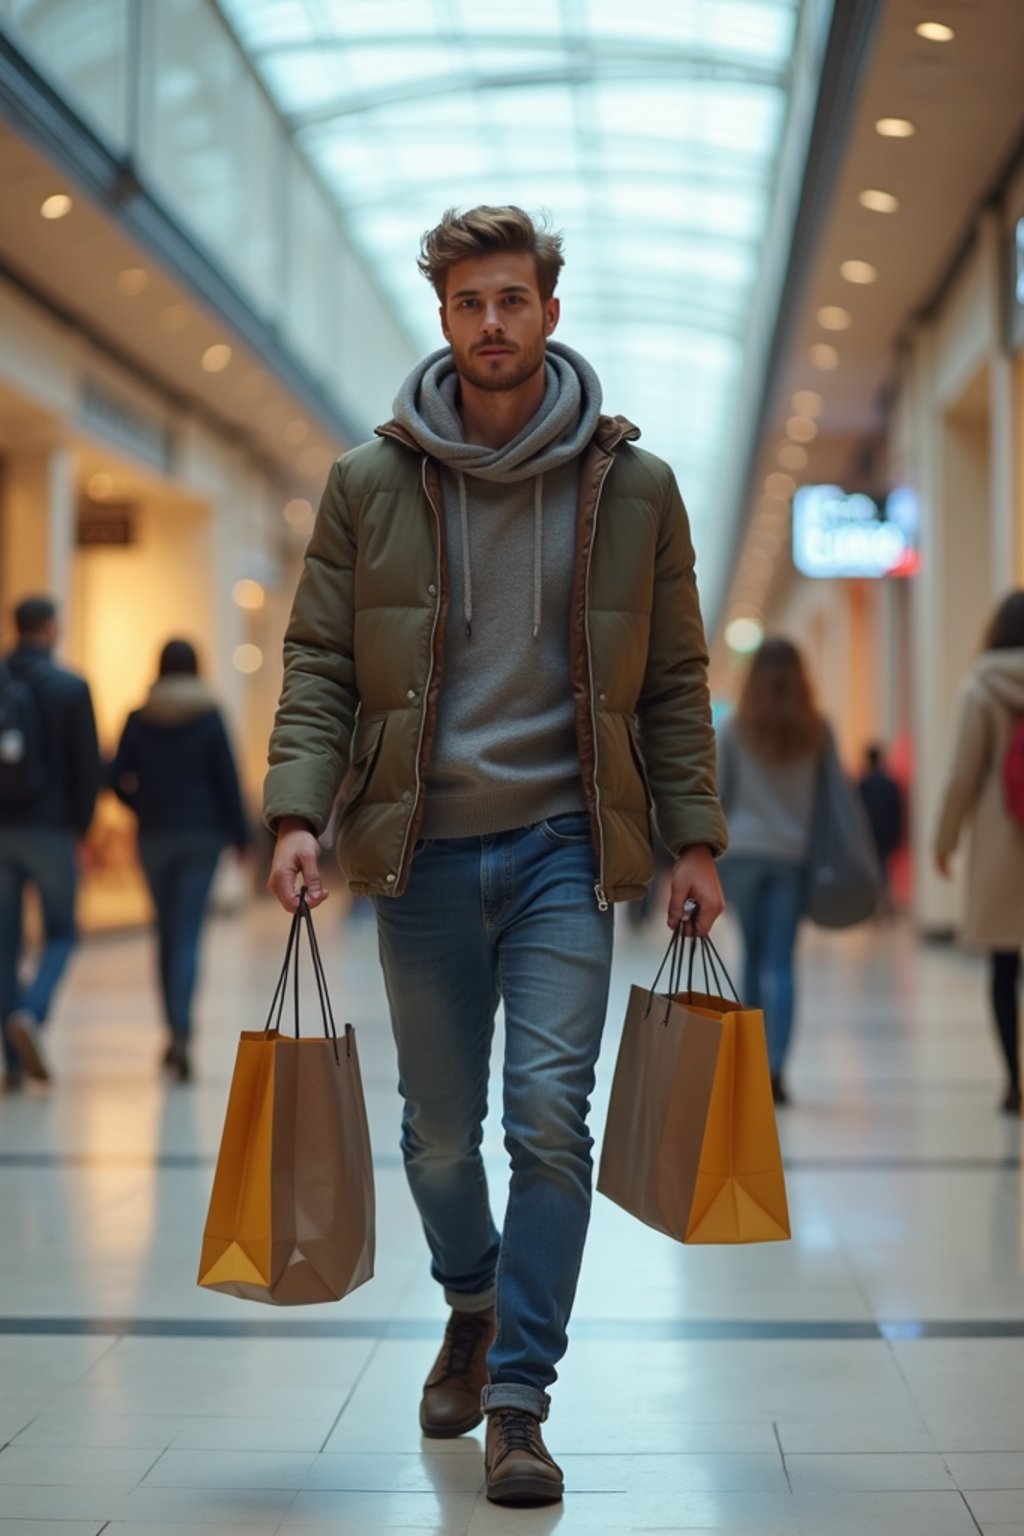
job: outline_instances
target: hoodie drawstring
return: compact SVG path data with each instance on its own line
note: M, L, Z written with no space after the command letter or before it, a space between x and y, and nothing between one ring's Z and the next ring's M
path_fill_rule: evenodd
M463 606L466 638L471 638L473 609L472 592L472 576L467 493L465 475L456 471L460 520L460 531L463 561ZM533 639L539 638L542 616L543 555L543 473L536 476L534 483L534 568Z

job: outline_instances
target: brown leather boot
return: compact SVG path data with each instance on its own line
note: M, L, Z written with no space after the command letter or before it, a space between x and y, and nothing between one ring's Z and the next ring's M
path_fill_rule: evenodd
M495 1314L493 1309L481 1312L452 1311L446 1330L441 1350L424 1386L420 1410L420 1424L424 1435L435 1438L455 1437L469 1432L481 1422L483 1414L480 1404L482 1390L487 1383L486 1357L494 1338L496 1325Z
M485 1456L486 1490L488 1499L499 1504L519 1505L557 1502L563 1498L564 1485L562 1472L545 1448L538 1418L524 1410L516 1408L498 1408L488 1411Z

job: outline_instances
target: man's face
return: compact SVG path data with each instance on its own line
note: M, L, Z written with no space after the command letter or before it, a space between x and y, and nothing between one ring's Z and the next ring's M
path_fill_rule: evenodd
M515 390L543 366L546 338L555 329L559 315L558 299L541 300L534 258L528 253L502 252L466 259L456 264L448 271L445 303L440 308L442 332L451 345L458 373L471 384L485 391Z

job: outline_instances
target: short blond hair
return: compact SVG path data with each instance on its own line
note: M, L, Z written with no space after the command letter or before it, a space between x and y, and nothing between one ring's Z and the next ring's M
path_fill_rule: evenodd
M448 209L437 226L422 235L418 268L432 285L441 303L445 303L447 274L456 263L471 256L479 256L501 251L523 252L533 256L541 299L547 301L553 295L564 260L562 235L549 229L543 217L536 221L522 209L513 205L495 207L482 205L460 214L456 208Z

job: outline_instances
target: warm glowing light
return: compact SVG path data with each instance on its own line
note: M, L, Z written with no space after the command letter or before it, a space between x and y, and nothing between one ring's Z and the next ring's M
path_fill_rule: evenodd
M916 125L908 119L893 117L885 117L876 121L875 127L878 134L883 137L901 139L908 138L914 135L916 131Z
M811 441L818 435L818 427L816 422L811 418L801 415L793 415L786 423L787 436L795 443L806 443Z
M791 405L794 412L807 417L815 418L821 414L824 408L824 397L816 391L810 390L799 390L794 393L791 400Z
M303 443L309 435L309 424L301 418L296 418L289 422L284 431L284 438L286 443L291 446L297 446Z
M781 500L787 500L794 494L796 487L794 479L788 474L777 472L772 472L765 479L765 490L771 496Z
M895 195L880 189L864 189L859 195L858 202L866 209L884 214L893 214L899 209L899 200Z
M848 329L852 324L852 316L847 310L839 306L827 305L818 309L816 317L819 325L824 329L831 331L842 331Z
M794 442L789 442L781 445L777 451L776 457L777 461L785 470L800 470L806 467L809 461L809 454L805 448Z
M73 204L71 197L64 193L49 195L41 205L40 211L43 218L51 221L63 218L71 211Z
M860 260L846 260L841 264L840 269L841 276L848 282L859 285L866 285L874 283L877 279L878 275L877 269L870 263Z
M86 487L88 496L94 501L103 501L109 499L115 491L115 482L112 476L104 472L97 472L90 477Z
M137 267L130 267L119 272L116 281L119 292L126 296L136 296L143 292L148 285L150 280L149 274L145 269Z
M737 654L749 654L757 650L763 640L764 632L762 624L756 619L749 617L739 617L730 621L725 630L725 640L730 649Z
M839 364L839 354L836 348L826 343L817 343L810 348L808 356L812 366L821 371L830 371L836 369Z
M232 348L226 344L220 343L209 346L202 356L201 363L203 370L212 373L218 373L226 369L232 359Z
M303 498L293 498L287 502L283 510L285 521L292 527L301 529L311 524L313 517L313 509L311 503Z
M187 326L189 319L189 312L187 306L182 303L175 303L166 307L161 314L160 321L162 327L170 333L179 333Z
M242 644L235 648L233 655L233 663L236 669L243 673L254 673L259 670L263 663L263 654L259 647L252 644Z
M927 40L937 42L947 42L953 40L955 33L954 29L949 25L937 22L926 21L918 24L915 29L917 35Z
M240 607L247 610L258 610L264 605L265 593L263 586L257 581L247 578L243 578L236 581L232 589L232 596L235 603Z

